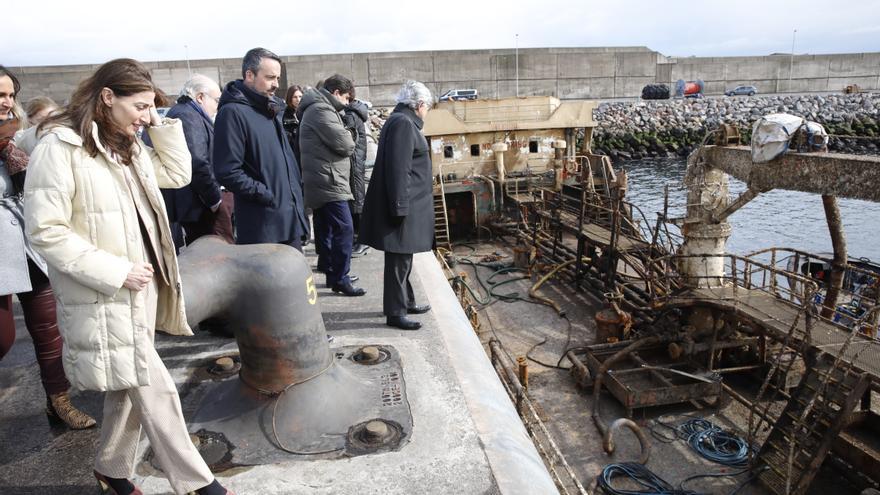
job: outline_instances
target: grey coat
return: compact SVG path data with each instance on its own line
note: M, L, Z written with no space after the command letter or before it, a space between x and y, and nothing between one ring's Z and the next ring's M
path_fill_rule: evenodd
M46 262L31 247L25 235L23 216L23 206L20 195L15 191L4 161L0 160L0 252L3 256L0 260L0 296L28 292L32 289L27 262L30 258L45 274L47 271Z
M305 93L297 112L300 116L299 139L302 164L305 203L306 207L316 209L331 201L347 201L353 199L350 186L350 158L356 146L351 134L344 126L340 112L345 106L323 88L319 90L308 88Z
M382 251L405 254L432 250L434 237L433 183L431 159L428 144L421 132L423 122L411 108L399 103L381 130L376 160L367 192L360 225L359 241Z

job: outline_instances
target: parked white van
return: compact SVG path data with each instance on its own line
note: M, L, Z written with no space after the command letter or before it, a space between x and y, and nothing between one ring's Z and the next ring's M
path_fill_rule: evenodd
M450 100L454 101L461 100L474 100L478 99L478 93L476 89L452 89L440 96L439 101L446 101Z

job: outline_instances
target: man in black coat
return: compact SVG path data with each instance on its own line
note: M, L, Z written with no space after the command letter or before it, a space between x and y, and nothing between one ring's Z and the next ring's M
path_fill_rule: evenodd
M354 234L352 254L363 255L368 251L368 247L358 241L359 226L365 198L365 167L367 150L366 129L365 123L369 120L369 109L366 103L356 99L344 108L343 120L346 128L351 130L355 141L355 149L350 158L350 185L353 199L349 202L354 229Z
M243 79L228 83L220 99L220 107L215 124L214 165L218 180L235 195L236 238L238 244L273 243L284 243L301 250L302 242L309 232L304 212L301 175L282 125L282 117L286 104L273 94L278 87L281 73L281 60L277 55L263 48L254 48L245 55L242 68Z
M407 330L415 330L421 327L421 323L407 318L406 314L417 314L429 311L431 306L417 306L409 279L412 268L413 253L432 250L434 237L433 182L429 145L421 132L423 121L433 103L430 91L421 83L407 80L397 98L398 104L382 129L379 140L376 160L367 192L360 227L360 242L385 252L383 308L387 325Z
M213 119L216 115L221 92L217 83L204 75L195 74L185 83L178 102L167 112L167 117L181 119L188 148L192 158L192 180L188 185L178 189L163 189L162 193L171 223L181 225L185 239L175 236L175 246L178 250L184 243L189 244L201 236L215 234L230 243L234 243L231 213L233 200L230 193L222 193L212 167L212 152L214 137Z

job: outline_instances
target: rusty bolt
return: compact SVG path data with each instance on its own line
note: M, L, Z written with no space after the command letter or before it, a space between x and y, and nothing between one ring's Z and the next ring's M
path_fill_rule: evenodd
M385 422L377 420L374 420L367 423L364 428L365 435L368 440L374 442L380 442L389 436L389 429Z
M225 371L231 371L234 367L235 364L232 358L228 357L222 357L215 360L215 364L218 370Z
M380 356L380 352L378 348L374 346L367 346L361 349L361 354L362 360L367 361L374 361L378 360Z

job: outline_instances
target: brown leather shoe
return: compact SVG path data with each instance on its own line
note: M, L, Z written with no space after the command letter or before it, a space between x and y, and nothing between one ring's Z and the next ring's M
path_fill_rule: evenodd
M95 426L96 422L92 417L73 406L67 392L63 392L58 394L49 395L47 399L46 414L51 425L65 425L69 428L75 430L91 428Z

